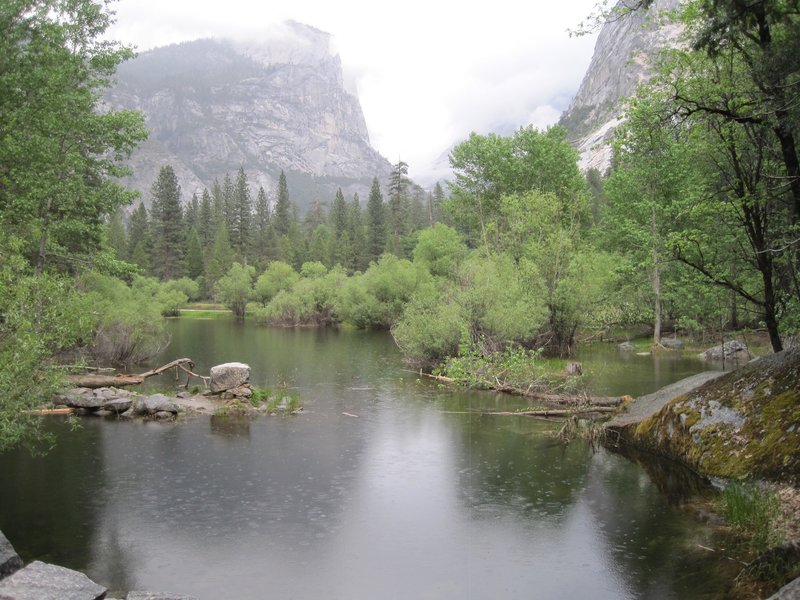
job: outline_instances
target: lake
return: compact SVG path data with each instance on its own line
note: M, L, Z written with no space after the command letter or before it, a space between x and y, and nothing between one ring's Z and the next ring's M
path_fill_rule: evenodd
M84 419L78 431L57 417L48 420L59 445L43 458L19 450L0 455L0 527L25 560L39 559L78 569L112 590L146 589L191 594L203 599L517 598L670 599L721 599L739 567L719 550L731 541L704 517L708 489L683 470L648 459L635 461L579 440L566 445L554 438L559 424L529 418L482 415L480 411L513 410L525 405L520 398L440 386L407 370L389 334L339 330L289 330L260 328L228 320L170 320L172 343L155 364L186 356L195 360L197 372L206 373L212 365L235 360L250 363L255 386L289 386L302 398L306 412L295 416L264 416L252 419L197 416L175 423ZM621 357L610 347L593 346L580 357L599 394L641 394L703 369L701 362L673 357Z

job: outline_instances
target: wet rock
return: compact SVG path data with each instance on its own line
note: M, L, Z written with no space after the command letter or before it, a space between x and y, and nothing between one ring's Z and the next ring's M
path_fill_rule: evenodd
M0 581L0 598L10 598L16 600L100 600L104 598L107 590L91 580L84 574L58 566L36 561Z
M23 567L23 562L17 554L13 547L1 531L0 534L0 579L1 579L17 571Z
M631 342L625 342L618 344L617 349L618 351L623 352L629 352L633 351L635 347L634 346Z
M142 397L137 400L133 409L135 414L143 416L154 415L159 412L167 412L173 415L178 413L179 409L176 403L166 396L162 394L157 394L150 396Z
M193 395L189 392L184 390L185 391L181 391L176 394L176 397L179 398L184 399L189 398Z
M171 594L169 593L149 592L143 591L132 591L127 594L126 600L198 600L196 597L192 596Z
M249 382L250 374L250 369L249 365L243 363L233 362L215 366L210 369L210 391L213 393L218 393L241 386Z
M745 344L737 340L732 340L711 348L700 354L701 359L708 361L720 361L724 360L739 361L739 360L746 361L751 359L752 355Z
M133 401L131 398L115 398L104 403L102 408L115 414L125 413L127 410L131 408Z
M175 413L167 411L159 411L152 414L153 418L161 420L169 420L175 418Z
M680 350L684 349L684 342L677 338L662 338L659 343L665 348L673 350Z
M221 394L222 399L249 398L252 396L252 388L248 385L242 385L226 391Z

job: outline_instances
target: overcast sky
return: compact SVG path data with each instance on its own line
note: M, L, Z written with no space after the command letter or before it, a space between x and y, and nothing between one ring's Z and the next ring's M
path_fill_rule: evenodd
M348 86L360 99L373 146L393 164L401 159L408 163L410 175L422 183L435 179L436 169L445 166L448 148L473 132L507 134L528 123L542 128L555 122L574 94L591 59L595 36L570 37L567 30L575 27L590 14L597 0L528 1L496 0L472 3L461 0L407 0L395 3L347 0L271 0L263 3L250 0L120 0L112 4L117 20L110 33L113 38L135 46L140 52L158 46L205 37L260 36L273 24L292 19L332 34L333 51L340 55Z

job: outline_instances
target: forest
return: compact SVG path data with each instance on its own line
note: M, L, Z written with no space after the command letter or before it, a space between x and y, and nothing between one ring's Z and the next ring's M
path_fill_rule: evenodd
M512 136L473 133L449 154L454 178L423 194L408 177L408 165L398 160L385 187L375 178L367 200L342 196L311 202L307 213L299 216L282 172L275 190L251 189L244 169L185 199L172 166L164 164L145 203L118 183L127 171L125 160L147 134L142 114L100 107L117 65L133 55L130 48L102 39L111 17L104 4L87 0L13 0L0 6L0 387L0 447L36 439L36 422L21 413L60 387L67 363L132 364L155 353L165 344L160 316L177 314L188 301L211 300L260 325L295 326L340 325L389 330L410 364L444 374L500 370L524 381L539 355L570 356L581 338L609 331L649 331L656 346L666 332L684 335L744 328L763 330L776 353L797 336L800 325L800 166L796 138L800 129L800 12L795 3L768 1L744 4L733 0L690 0L676 16L684 26L685 43L663 53L655 77L622 107L626 116L614 140L614 161L608 173L581 173L565 129L521 127Z

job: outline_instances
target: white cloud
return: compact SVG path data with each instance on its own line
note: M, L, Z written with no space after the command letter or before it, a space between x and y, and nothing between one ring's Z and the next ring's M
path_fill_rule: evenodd
M590 60L594 38L569 38L566 30L576 26L590 13L597 0L566 0L556 3L495 0L490 3L466 3L454 0L411 0L395 5L371 1L275 0L265 4L242 0L169 0L120 0L112 5L118 21L109 33L115 38L143 49L204 37L264 38L276 24L290 18L331 33L333 50L341 55L347 88L358 93L374 146L393 163L400 157L410 165L410 175L425 182L442 152L473 131L506 133L525 124L550 125L575 91Z

